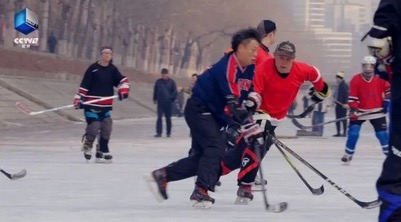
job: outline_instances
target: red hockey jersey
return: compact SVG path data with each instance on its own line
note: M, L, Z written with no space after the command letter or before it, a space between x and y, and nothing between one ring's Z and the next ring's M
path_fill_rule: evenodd
M256 72L253 83L255 92L259 93L262 98L260 109L268 113L273 118L277 120L283 119L286 115L291 105L296 97L301 85L307 81L312 82L317 91L321 91L324 86L324 82L319 71L316 67L300 62L294 61L292 67L288 76L284 77L280 76L276 70L274 58L267 60L256 68Z
M349 96L348 105L352 108L358 109L362 111L371 111L382 108L384 98L390 98L390 84L386 81L376 76L372 77L370 81L365 80L361 73L355 75L352 79L350 83L350 89Z
M269 52L268 50L269 50L268 48L262 45L260 45L257 52L257 56L255 61L255 65L257 66L261 64L267 60L271 58L272 58L272 56Z

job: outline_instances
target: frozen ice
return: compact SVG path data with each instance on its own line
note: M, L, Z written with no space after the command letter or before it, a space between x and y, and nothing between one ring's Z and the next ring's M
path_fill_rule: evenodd
M291 159L313 187L325 186L325 193L319 196L312 195L273 145L263 162L264 175L268 181L268 200L272 203L287 201L290 207L283 213L269 213L264 210L262 195L258 192L249 206L234 205L236 194L236 171L221 178L222 184L215 193L210 193L217 201L210 210L196 210L191 208L189 198L194 186L194 179L192 178L168 184L169 200L159 204L150 192L143 177L154 169L161 167L187 155L190 144L189 131L183 118L174 118L172 138L154 138L155 118L114 121L113 132L110 146L115 161L111 164L86 163L80 150L80 140L85 128L85 124L64 124L40 126L23 126L1 131L2 138L0 142L0 168L13 173L25 168L29 171L26 177L13 182L0 174L0 221L9 222L69 222L73 221L92 222L155 222L161 221L184 222L215 222L220 221L247 222L266 221L283 222L328 222L357 221L370 222L377 221L378 208L369 210L361 208L294 158ZM333 138L335 125L326 125L324 137L306 137L294 139L280 139L284 143L356 198L366 202L377 199L375 183L380 173L384 156L370 124L366 123L363 127L356 152L350 166L342 166L340 160L344 152L345 138ZM287 119L277 130L277 136L295 135L296 130ZM304 119L302 123L307 124L311 119ZM330 116L327 120L334 118Z

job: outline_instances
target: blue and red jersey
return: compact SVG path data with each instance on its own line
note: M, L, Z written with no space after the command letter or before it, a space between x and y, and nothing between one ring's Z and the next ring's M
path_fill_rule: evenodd
M226 96L233 95L238 99L239 104L246 99L251 88L252 82L254 75L255 66L251 65L243 68L238 62L234 52L232 52L225 55L216 63L203 72L198 78L192 90L192 96L198 99L207 106L216 117L219 123L223 126L231 122L231 118L225 114L224 109L227 104Z

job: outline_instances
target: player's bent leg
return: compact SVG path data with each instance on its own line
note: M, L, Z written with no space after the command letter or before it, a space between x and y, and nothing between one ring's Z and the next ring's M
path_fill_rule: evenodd
M110 116L109 112L107 112L101 122L100 137L98 147L98 149L96 153L96 162L99 163L111 163L113 158L110 152L109 147L109 140L111 135L112 129L112 120Z
M349 165L349 164L352 159L353 154L354 154L357 141L358 141L360 129L361 129L361 124L355 123L351 123L351 124L348 130L348 134L346 144L345 153L341 160L344 164L345 165Z
M90 160L92 155L92 152L93 144L99 132L100 128L100 122L96 119L98 118L90 118L86 117L87 125L84 136L83 135L82 142L83 143L82 146L81 151L83 151L85 159L88 160Z

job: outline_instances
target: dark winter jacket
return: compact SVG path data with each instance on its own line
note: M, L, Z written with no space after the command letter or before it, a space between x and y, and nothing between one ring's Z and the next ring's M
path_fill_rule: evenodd
M338 106L342 106L338 103L345 104L349 103L348 102L349 87L347 83L343 80L344 81L341 81L337 87L336 97L335 99L339 102L335 104Z
M165 80L166 79L159 78L161 79L156 80L154 87L153 100L154 102L159 104L164 103L170 103L175 101L177 96L177 89L176 84L174 80L170 78Z

